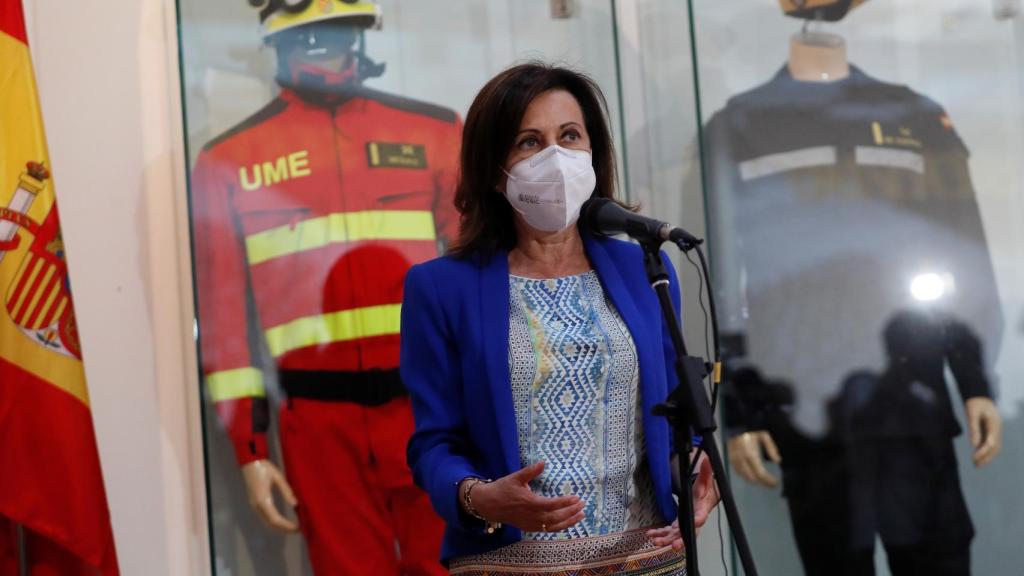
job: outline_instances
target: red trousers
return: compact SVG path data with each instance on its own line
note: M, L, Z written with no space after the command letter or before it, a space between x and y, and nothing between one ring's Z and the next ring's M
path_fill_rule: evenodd
M280 434L287 477L299 501L298 514L314 573L318 576L405 575L444 575L448 573L439 563L443 523L433 510L426 494L414 485L406 460L406 446L414 427L409 398L399 398L381 406L367 407L352 403L297 399L288 400L281 408Z

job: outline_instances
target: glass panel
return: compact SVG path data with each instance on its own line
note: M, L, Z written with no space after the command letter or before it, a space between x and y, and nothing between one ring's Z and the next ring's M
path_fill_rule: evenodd
M1016 570L1018 540L1024 526L1022 419L1024 360L1021 356L1024 238L1021 234L1024 134L1024 76L1020 1L749 1L692 0L696 22L711 248L723 329L730 351L726 422L736 493L763 574L1007 574ZM978 469L968 423L982 423L981 441L995 440L1002 419L1002 454ZM770 453L769 438L782 461L755 471ZM809 22L783 15L801 5Z
M498 71L526 57L568 63L596 77L608 98L617 142L622 140L612 5L610 1L569 2L569 17L555 18L550 0L437 0L216 2L179 0L188 145L192 170L190 183L200 346L205 375L207 456L215 570L217 574L309 574L317 564L350 573L385 573L399 551L406 568L418 560L436 569L439 522L420 493L407 489L415 504L402 503L402 487L411 486L404 448L412 423L407 404L388 400L396 393L398 306L402 277L410 264L437 256L457 226L450 204L462 118L478 89ZM263 475L279 468L303 504L299 510L313 560L311 564L301 537L286 537L270 529L251 508L239 465L270 456ZM261 41L260 11L270 14L263 27L289 39L288 55L306 54L281 67L276 48ZM319 28L303 37L292 32L346 14L354 28ZM353 73L365 81L358 98L331 88L348 82ZM333 554L364 563L366 570L341 567ZM359 405L393 406L393 412L355 409ZM383 16L380 29L361 30L375 21L377 7ZM390 489L387 504L370 491ZM258 466L249 466L247 475L259 476ZM338 402L307 403L309 397Z
M702 239L706 234L704 196L698 134L700 120L693 64L688 3L675 0L637 0L617 3L617 21L619 25L619 48L626 140L624 148L631 202L638 204L642 213L681 227ZM696 265L697 255L690 253L691 262L678 250L667 243L663 248L673 261L682 285L682 308L684 336L690 354L711 358L711 336L707 315L707 289ZM705 576L725 576L730 570L728 526L721 506L703 528L698 543L701 574Z

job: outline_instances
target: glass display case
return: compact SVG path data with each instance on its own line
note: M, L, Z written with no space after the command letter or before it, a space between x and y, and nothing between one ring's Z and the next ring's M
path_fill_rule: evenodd
M652 215L707 238L725 353L721 430L741 513L762 575L860 573L1009 574L1024 524L1022 435L1024 308L1024 237L1018 225L1024 212L1024 17L1016 0L446 0L259 0L224 2L178 0L199 346L203 381L207 478L215 574L325 574L343 564L349 573L435 572L439 521L412 483L404 458L412 419L397 376L398 315L403 275L410 265L441 255L459 227L452 203L462 120L484 82L514 63L532 59L569 65L592 76L606 94L619 164L620 196ZM705 289L683 255L672 255L683 280L685 335L697 352L709 347ZM701 536L702 574L738 573L725 544L720 565L717 518Z
M214 3L179 1L183 81L191 171L190 190L200 349L206 410L207 468L215 566L218 574L385 573L436 573L441 524L423 493L413 486L404 455L413 420L398 377L398 319L403 275L410 265L438 256L455 237L459 221L452 204L462 120L475 94L489 78L514 63L534 59L570 65L591 75L604 90L615 140L626 150L614 2L428 0L365 2L335 0ZM300 530L302 537L279 534Z
M728 391L724 421L740 500L756 555L767 574L1010 573L1019 511L1021 375L1021 275L1022 170L1018 159L1024 139L1022 116L1021 18L1017 2L826 2L693 0L709 235L727 357Z

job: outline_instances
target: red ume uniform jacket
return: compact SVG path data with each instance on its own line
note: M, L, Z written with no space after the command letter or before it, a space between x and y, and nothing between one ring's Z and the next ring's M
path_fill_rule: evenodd
M259 358L260 348L268 350L281 370L353 371L397 369L399 361L399 319L404 275L411 265L437 256L444 241L455 238L459 221L452 205L462 121L451 110L360 87L339 104L313 100L286 89L266 107L235 128L209 143L198 157L193 176L193 218L202 364L209 392L233 442L239 464L267 457L266 429L269 419Z

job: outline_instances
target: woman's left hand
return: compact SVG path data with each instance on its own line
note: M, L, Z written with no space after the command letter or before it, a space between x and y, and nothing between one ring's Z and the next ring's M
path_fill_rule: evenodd
M693 485L693 505L697 535L706 522L711 512L720 501L720 497L713 474L710 462L706 455L702 453L697 465L697 478ZM671 545L676 551L682 551L684 547L678 519L669 526L648 530L647 535L657 547Z

